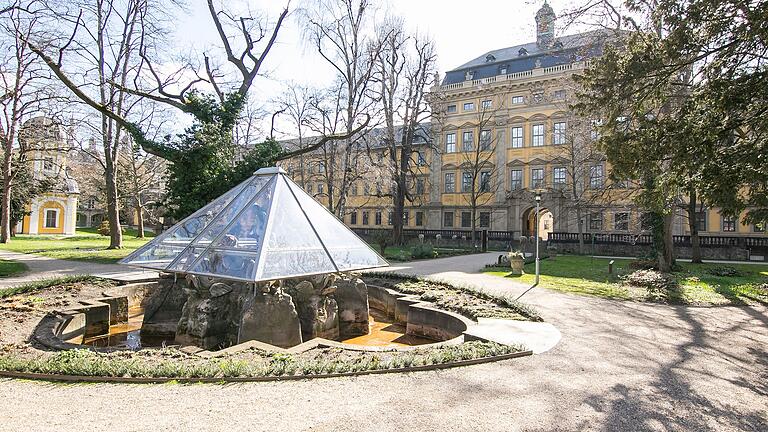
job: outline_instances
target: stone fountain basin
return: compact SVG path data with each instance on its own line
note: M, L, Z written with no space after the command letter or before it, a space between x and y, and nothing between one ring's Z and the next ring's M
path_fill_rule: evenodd
M393 321L406 327L406 335L433 340L434 343L399 347L354 345L318 337L289 348L284 348L258 341L249 341L216 351L208 351L195 346L186 346L182 348L185 352L211 356L229 354L253 348L257 348L269 352L281 352L296 353L319 347L334 347L359 351L402 351L447 344L461 344L466 339L478 340L476 336L468 335L477 323L461 315L440 309L431 303L422 301L416 296L401 293L395 290L368 284L368 299L370 308L375 309ZM33 338L46 347L59 350L79 348L100 351L113 351L128 348L108 347L96 347L82 344L86 338L102 336L109 332L109 326L127 321L127 311L129 307L144 307L158 286L157 281L119 286L104 293L103 297L85 302L80 306L68 310L52 312L44 317L35 330ZM173 330L169 325L168 332Z

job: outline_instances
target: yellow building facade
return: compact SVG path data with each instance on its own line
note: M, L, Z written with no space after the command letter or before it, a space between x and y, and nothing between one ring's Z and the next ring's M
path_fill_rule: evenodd
M607 33L597 31L555 38L555 13L546 2L536 15L536 39L532 42L488 52L446 73L441 83L431 90L432 122L426 126L430 140L413 144L419 155L413 157L412 193L417 199L406 203L405 228L452 230L469 230L473 225L480 229L511 232L513 237L534 234L535 194L541 194L541 237L546 238L549 232L578 232L580 222L584 232L631 234L647 233L643 223L643 215L632 202L632 187L608 183L610 165L589 144L597 138L596 122L590 119L577 118L567 108L575 94L573 76L589 68L590 60L599 56L608 38ZM384 228L391 225L392 199L386 193L391 184L390 175L373 164L350 191L344 221L354 228ZM765 227L741 224L742 218L726 218L715 208L702 208L697 217L698 230L705 235L765 235ZM308 155L304 168L305 188L318 199L327 203L326 167ZM675 218L674 234L683 235L689 233L687 213L681 208ZM365 147L374 161L387 157L387 150L374 144ZM291 160L289 171L297 182L301 168Z
M67 175L67 153L66 130L53 120L45 117L36 117L25 122L20 131L19 138L25 148L29 149L28 154L34 177L38 179L48 178L53 180L53 187L51 191L35 198L28 209L28 213L16 227L16 233L24 234L75 235L77 204L79 193L79 187L76 181Z

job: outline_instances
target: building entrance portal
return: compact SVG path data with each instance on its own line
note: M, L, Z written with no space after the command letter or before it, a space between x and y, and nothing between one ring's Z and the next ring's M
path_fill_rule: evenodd
M544 241L548 240L549 233L553 232L554 220L552 213L546 208L540 208L540 215L538 235ZM522 216L522 225L521 235L529 237L536 235L536 215L535 206L525 211Z

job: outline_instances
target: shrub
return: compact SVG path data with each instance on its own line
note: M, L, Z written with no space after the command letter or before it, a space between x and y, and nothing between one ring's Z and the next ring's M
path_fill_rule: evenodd
M738 277L743 275L741 271L731 266L724 265L712 267L706 270L708 274L716 276L727 277Z
M417 245L412 248L411 255L412 259L418 259L433 258L437 257L437 253L431 245Z
M628 265L629 268L633 270L654 270L657 268L657 264L655 260L651 259L642 258L638 258L638 259L631 261Z
M105 236L110 236L110 226L109 221L105 219L101 223L98 228L98 231L100 235ZM125 228L121 227L121 232L125 234Z
M626 284L646 289L648 293L648 298L652 300L664 300L669 299L671 291L675 290L678 286L677 281L670 275L654 270L637 270L623 277Z

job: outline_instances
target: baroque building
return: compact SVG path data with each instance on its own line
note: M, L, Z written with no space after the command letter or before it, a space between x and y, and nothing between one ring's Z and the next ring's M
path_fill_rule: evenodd
M25 122L20 129L19 138L25 148L29 149L29 159L34 177L38 179L45 178L53 180L53 186L51 191L34 198L28 210L28 213L15 228L17 234L44 234L75 235L76 215L80 190L78 184L68 173L68 143L66 130L56 121L46 117L35 117Z
M511 232L513 237L535 234L535 194L541 194L539 237L547 239L550 232L638 234L646 232L643 213L632 202L632 182L609 182L610 165L591 143L598 137L597 120L576 117L567 107L575 95L574 75L583 72L611 40L608 32L594 31L556 37L556 14L546 1L536 14L536 39L528 43L489 51L446 73L441 82L430 91L432 122L424 125L415 142L410 185L413 202L406 201L405 229L463 230L478 229ZM384 165L376 162L388 159L388 150L381 140L382 131L373 130L359 151L367 154L367 165L356 167L358 178L351 184L344 219L352 228L385 228L392 222L391 177ZM336 187L328 179L328 162L311 153L302 161L286 161L285 167L295 180L320 201L328 204L328 187ZM765 235L765 226L743 225L741 218L724 217L717 209L702 207L697 214L698 231L705 235ZM688 234L687 213L681 208L675 219L674 234Z

